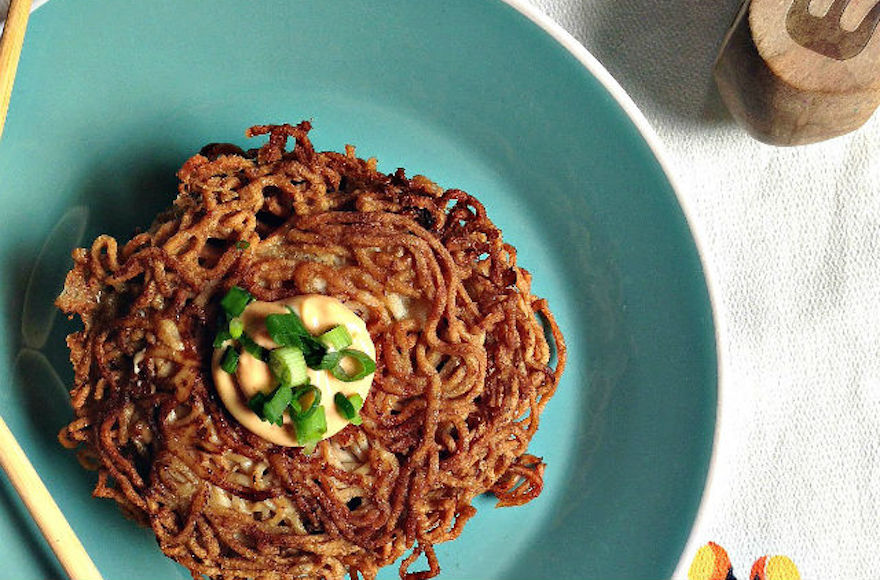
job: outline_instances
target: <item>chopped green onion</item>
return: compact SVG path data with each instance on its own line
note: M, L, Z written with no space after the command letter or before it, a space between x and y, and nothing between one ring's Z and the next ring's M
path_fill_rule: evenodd
M363 421L359 413L359 412L363 405L363 398L358 394L356 393L349 396L348 399L351 403L355 410L355 416L350 422L355 425L361 425Z
M237 339L241 336L244 330L244 324L241 318L235 317L230 320L228 327L229 328L228 332L232 338Z
M311 336L305 336L301 338L302 348L306 363L311 368L315 369L319 368L324 357L327 352L327 348L315 338Z
M323 406L318 406L316 411L307 416L293 418L297 436L298 443L303 446L308 446L321 440L327 429L326 418Z
M318 388L313 385L303 385L295 391L292 398L291 407L293 412L292 415L295 418L305 418L312 415L320 405L322 397L321 392ZM312 395L308 406L303 410L302 399L309 394Z
M337 392L334 397L334 402L338 412L346 419L349 420L353 418L355 414L354 407L344 394L340 392Z
M335 351L327 352L322 358L320 364L316 367L316 370L329 370L333 368L338 365L343 356L341 352Z
M224 342L233 338L228 330L219 330L213 342L213 348L220 348Z
M309 337L311 336L298 315L288 306L288 314L272 314L267 316L265 320L267 330L272 340L280 346L301 346L301 337Z
M253 300L253 296L245 290L237 286L233 286L221 300L221 307L229 318L240 316L249 302Z
M248 400L248 405L251 410L262 418L263 406L265 402L268 398L265 393L259 392Z
M338 379L344 382L352 382L363 378L373 373L376 368L376 363L367 355L361 351L353 349L344 349L339 351L343 356L352 358L360 365L360 369L353 374L349 375L342 366L341 361L334 367L330 369L331 374Z
M220 367L226 372L230 374L235 374L239 360L239 352L233 347L231 346L226 348Z
M339 413L347 420L356 425L362 424L362 420L358 413L363 404L363 400L359 394L354 394L347 397L341 392L337 392L334 398L334 402Z
M269 367L275 377L284 385L296 386L308 382L307 367L302 351L298 348L293 346L285 346L272 350L269 354Z
M250 245L249 241L243 240L239 240L235 245L236 249L242 250L247 249Z
M286 385L281 385L274 393L271 398L264 403L262 410L261 418L265 421L279 426L283 424L283 414L290 403L292 396L292 390L290 386Z
M350 420L355 417L355 410L352 404L346 396L342 392L337 392L334 397L334 402L338 411L345 419Z
M350 346L353 341L351 336L347 329L344 325L339 325L325 332L318 337L319 341L329 348L337 350L341 350Z
M250 336L243 332L238 339L245 351L252 355L253 357L265 362L267 355L265 349L256 343Z

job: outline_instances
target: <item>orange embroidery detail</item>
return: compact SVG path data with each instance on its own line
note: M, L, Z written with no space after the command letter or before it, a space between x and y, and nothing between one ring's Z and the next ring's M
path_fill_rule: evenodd
M800 580L800 574L793 561L785 556L774 556L770 557L764 556L756 560L751 570L750 580Z
M693 561L688 573L688 580L726 580L732 569L728 555L724 548L714 542L710 542L698 550Z
M713 542L709 542L697 551L688 572L688 580L736 580L727 552L719 545ZM747 580L801 580L799 572L793 561L786 556L780 555L768 556L764 555L755 561Z

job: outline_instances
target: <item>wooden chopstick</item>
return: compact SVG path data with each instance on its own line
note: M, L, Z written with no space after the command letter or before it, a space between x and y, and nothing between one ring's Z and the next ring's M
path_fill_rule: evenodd
M90 558L3 419L0 416L0 464L67 574L71 580L101 580L101 575ZM4 126L25 32L31 8L31 0L11 0L0 42L0 137Z
M67 574L71 580L101 580L101 575L87 553L6 424L0 416L0 465L3 469Z
M11 0L2 34L0 38L0 138L4 127L15 77L31 6L31 0Z

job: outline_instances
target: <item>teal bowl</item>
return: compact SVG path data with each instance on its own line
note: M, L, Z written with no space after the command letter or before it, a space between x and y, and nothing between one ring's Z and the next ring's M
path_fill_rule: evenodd
M51 305L70 263L69 250L103 232L126 238L171 202L176 190L175 170L207 141L245 142L244 129L253 124L311 119L316 147L337 150L354 143L362 157L376 156L385 172L401 167L475 194L519 251L519 263L533 273L535 293L548 299L568 340L569 366L529 449L548 463L543 495L523 508L496 509L490 496L476 500L477 513L458 540L438 547L442 578L531 579L543 578L640 579L669 577L678 561L701 499L712 448L717 396L716 346L711 306L697 247L643 117L599 64L568 35L519 0L382 1L335 0L215 1L55 0L32 15L0 153L0 185L5 233L0 250L2 343L0 410L106 579L187 578L187 572L160 554L152 534L123 517L112 502L89 497L95 478L55 441L59 428L72 416L64 390L72 379L63 337L77 326L57 314ZM2 579L62 578L63 573L5 479L0 486L0 543L3 547ZM396 569L389 566L379 577L396 578Z

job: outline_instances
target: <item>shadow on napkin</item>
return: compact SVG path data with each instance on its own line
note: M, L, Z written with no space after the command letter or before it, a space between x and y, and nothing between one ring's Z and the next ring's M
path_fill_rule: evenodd
M665 0L661 2L646 2L642 0L595 0L583 3L538 0L543 9L570 31L595 55L638 103L650 103L648 109L658 115L675 117L697 124L733 123L718 95L712 75L713 64L725 35L740 7L742 0Z

